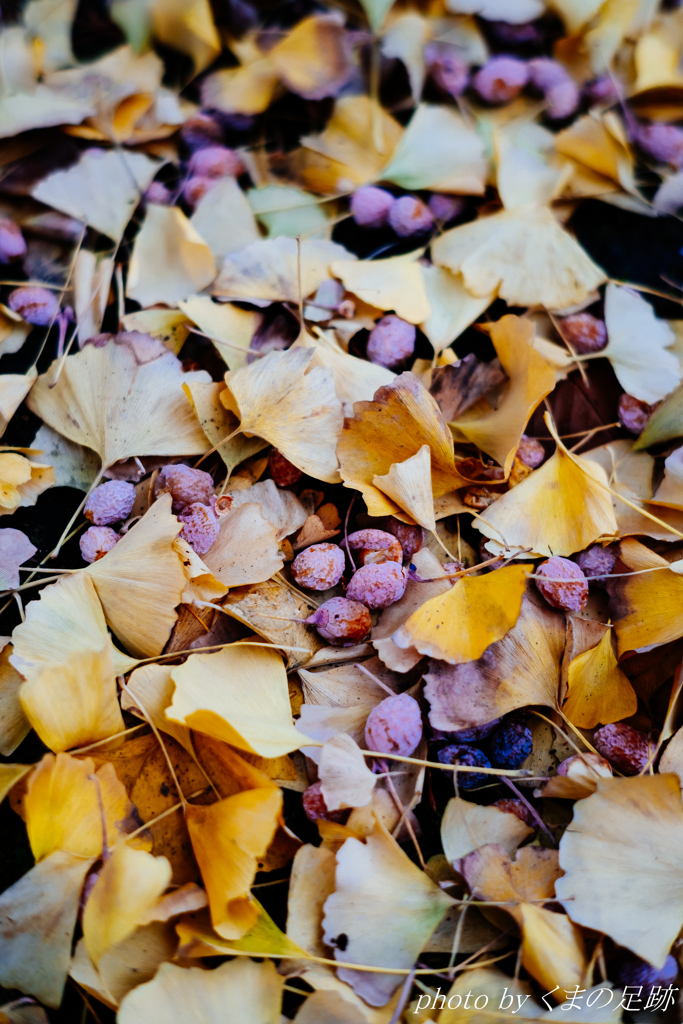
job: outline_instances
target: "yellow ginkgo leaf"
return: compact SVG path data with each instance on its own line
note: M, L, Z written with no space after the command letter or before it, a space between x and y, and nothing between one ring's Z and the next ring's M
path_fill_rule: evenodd
M306 99L318 100L335 94L348 76L350 68L345 45L343 23L334 15L319 14L302 19L267 53L270 61L284 84L289 90Z
M423 262L421 264L421 271L430 311L429 317L420 324L421 329L426 335L437 354L457 339L467 327L479 317L495 299L495 293L480 297L474 296L466 289L461 274L454 274L444 268Z
M585 946L581 931L567 916L554 913L540 906L525 902L520 905L522 924L522 965L545 988L551 991L556 983L555 978L560 977L568 979L567 992L584 984L588 965Z
M577 119L572 125L555 135L554 140L557 151L590 171L616 183L628 191L634 191L633 168L633 159L620 126L612 114L602 115L591 113Z
M83 934L88 953L93 963L97 966L104 953L117 943L128 937L145 919L147 914L158 900L171 881L171 865L165 857L155 857L143 850L134 850L121 839L117 844L106 861L88 898L83 916Z
M534 831L516 816L493 806L480 806L457 796L448 801L441 823L441 840L445 855L452 864L456 862L487 844L496 844L496 848L501 847L510 854Z
M461 114L454 107L419 103L388 165L381 173L381 178L407 189L431 189L454 193L482 195L485 190L487 171L483 141L475 128L467 124Z
M603 538L613 538L618 531L605 471L596 463L569 453L555 433L546 413L546 422L553 431L557 446L554 455L529 476L499 498L474 525L481 533L509 549L530 549L534 554L567 556Z
M339 244L323 239L302 239L300 246L300 279L299 274L299 250L295 239L282 236L277 238L259 240L226 257L213 288L213 294L236 300L263 300L299 302L299 279L303 299L315 292L321 283L332 276L330 268L333 263L355 262L356 257Z
M222 46L219 34L214 23L210 0L154 0L151 7L152 22L155 35L161 43L187 54L193 59L195 74L199 73L211 64L220 53Z
M393 381L395 374L389 369L359 358L345 351L332 332L326 332L314 327L315 337L307 331L302 332L293 347L315 348L318 363L332 370L334 377L335 391L346 415L352 415L354 402L371 400L377 389Z
M4 509L12 511L20 505L21 501L19 486L25 483L31 479L31 463L23 456L12 452L0 454L0 504Z
M377 33L382 26L388 12L393 5L394 0L361 0L361 4L367 15L372 31Z
M80 760L63 753L45 755L30 778L25 803L27 832L32 851L37 861L42 860L56 850L64 850L81 857L99 857L102 851L103 837L103 813L107 828L107 842L113 846L123 827L131 809L126 792L110 763L104 764L96 773L91 757Z
M18 408L27 396L37 378L37 375L17 374L3 374L0 380L0 437L4 433L10 421Z
M72 936L76 923L83 884L94 859L61 850L57 850L36 865L0 896L0 984L34 996L47 1005L55 1008L60 1005L71 957Z
M562 710L570 721L579 728L590 729L597 725L620 721L635 714L638 706L637 696L628 678L619 667L612 645L612 630L607 628L598 645L575 658L568 667L568 694Z
M237 1021L252 1024L280 1024L282 995L284 978L278 974L274 961L268 960L258 963L245 957L238 957L210 971L195 967L183 968L170 963L163 963L153 980L136 988L125 997L117 1016L118 1024L148 1024L155 1019L166 1024L188 1024L201 1006L202 1024L223 1024L227 1011Z
M183 385L183 389L209 442L214 446L231 435L239 426L239 418L222 404L220 394L227 389L221 381L214 383L191 383ZM218 451L230 474L243 461L267 447L267 442L256 436L248 437L243 434L236 434L227 442L220 444ZM237 367L246 364L246 359L237 359Z
M556 882L556 893L574 922L607 934L618 944L631 950L657 968L661 968L683 923L683 871L680 860L680 849L683 842L683 813L679 778L672 774L599 780L596 794L575 803L573 820L560 842L560 865L566 874Z
M450 665L438 660L431 660L426 677L425 695L431 706L429 718L433 728L451 732L484 724L515 709L533 705L557 707L560 678L560 660L564 650L566 633L564 615L537 604L528 595L523 598L520 615L516 623L503 639L492 645L479 660L459 665Z
M634 575L626 576L617 581L614 621L620 656L627 651L669 642L683 636L683 615L681 611L681 601L683 597L683 576L669 568L669 562L632 538L627 538L620 544L620 557Z
M422 251L416 250L409 253L380 260L337 261L332 264L332 273L343 282L346 289L356 295L365 302L382 310L393 310L400 318L417 325L431 316L431 310L425 288L419 259Z
M167 664L147 664L139 667L132 672L124 689L121 694L121 707L134 713L146 720L145 716L160 730L165 731L192 754L193 750L190 729L166 718L165 711L172 703L174 684L171 675L174 666Z
M216 275L216 264L210 248L181 210L175 206L166 206L150 203L141 229L135 239L129 270L126 289L127 296L145 306L163 303L171 306L208 286Z
M189 319L193 321L201 331L210 336L217 350L232 371L246 365L250 343L262 319L261 314L254 311L245 310L231 303L222 303L214 302L209 295L194 295L179 303L179 307ZM197 385L186 385L194 390Z
M261 238L257 223L247 198L234 177L226 177L217 180L197 203L190 221L191 225L210 248L219 267L227 255L238 251ZM258 315L239 310L245 319L254 318ZM196 301L200 296L192 296Z
M113 662L111 643L108 638L99 652L85 650L74 652L68 660L62 664L46 665L31 671L19 691L21 705L28 720L47 747L54 751L61 751L99 741L121 732L125 728L117 698L116 675Z
M339 480L337 457L335 451L343 420L341 405L335 393L333 372L316 364L314 350L297 348L282 352L272 352L257 362L226 374L227 389L219 395L224 405L239 416L239 430L248 435L257 435L272 444L298 468L314 478L333 483Z
M552 309L563 309L583 302L605 280L605 276L573 238L560 226L550 210L543 206L533 204L499 212L447 231L432 244L432 257L435 263L448 267L453 273L462 272L465 285L474 295L483 297L495 291L511 305L526 307L540 304Z
M452 904L451 898L411 861L383 826L377 823L364 842L349 837L338 852L335 891L324 904L324 942L335 947L335 959L379 967L410 968L434 929ZM384 1006L402 981L398 975L365 973L344 967L338 969L338 976L352 986L354 991L373 1006ZM345 942L339 943L340 935L345 935Z
M322 133L312 136L304 136L301 140L301 148L293 156L293 166L303 184L313 191L325 194L352 191L358 187L379 178L403 133L402 126L369 96L363 94L340 97L336 102L333 114Z
M240 939L256 922L260 913L250 897L250 889L259 866L259 859L263 857L274 836L282 806L282 793L276 786L246 790L207 806L191 805L186 808L186 821L193 848L208 895L212 926L225 939Z
M135 526L103 557L84 570L92 579L108 623L115 634L136 657L144 658L160 654L177 619L176 609L187 582L182 562L173 545L182 525L171 513L171 494L161 495Z
M375 486L390 498L416 523L433 532L436 528L431 476L431 455L429 446L424 444L416 454L400 463L393 463L388 474L384 476L375 476L372 481Z
M266 110L277 93L282 91L280 86L278 73L266 55L250 40L249 59L242 62L242 66L223 69L213 73L203 80L201 92L202 100L206 106L231 113L250 115L259 114ZM246 57L243 40L240 49L240 59Z
M448 591L425 602L391 637L399 647L415 647L419 652L453 665L477 660L491 644L502 639L515 624L519 616L528 572L532 567L528 565L514 565L480 576L465 576L458 579Z
M148 356L145 348L136 347L136 339L143 336L121 334L102 347L87 345L81 352L66 358L58 382L54 383L56 363L38 378L29 398L29 407L51 427L71 440L98 452L104 469L120 459L144 455L200 455L209 448L207 440L182 391L182 384L209 380L204 370L183 374L180 361L158 342L153 343L159 347ZM120 412L125 407L125 418Z
M491 338L502 367L509 379L494 408L482 411L480 402L452 425L469 441L475 444L499 463L508 475L522 434L530 416L542 400L555 387L555 370L533 347L534 327L530 321L509 314L489 327Z
M251 645L234 644L214 654L199 654L191 656L184 664L173 669L172 676L176 686L172 704L165 713L169 719L223 740L240 749L266 758L279 756L299 748L308 739L296 731L292 719L286 671L281 657L274 649Z
M284 563L281 554L275 526L265 518L258 503L240 504L221 517L218 537L204 557L204 562L215 578L227 587L265 582L281 569Z
M189 334L190 326L188 317L182 310L174 309L153 308L126 314L121 320L121 324L126 331L136 331L160 339L164 344L174 355L178 354Z
M9 638L0 637L0 642L4 642L0 657L0 753L5 757L10 756L23 740L30 730L31 726L23 710L19 697L19 690L23 682L23 678L10 662L10 658L13 652L13 645L8 642Z
M346 419L337 450L344 485L361 491L371 516L394 514L398 509L396 502L387 498L373 482L375 477L387 476L393 464L400 463L417 454L425 444L431 451L431 475L434 496L439 497L466 483L456 471L452 436L434 399L413 374L404 373L394 379L391 384L378 389L372 402L359 402L354 405L354 417Z

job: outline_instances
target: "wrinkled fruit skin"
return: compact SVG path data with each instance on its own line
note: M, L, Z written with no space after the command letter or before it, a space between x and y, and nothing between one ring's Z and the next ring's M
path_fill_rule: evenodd
M550 58L541 57L530 60L528 64L530 79L534 86L544 94L547 104L547 115L552 119L563 119L575 112L580 100L580 90L565 68L558 62Z
M0 263L6 263L13 259L19 258L25 256L27 251L26 243L19 228L13 221L8 218L0 217Z
M367 719L365 730L365 743L368 750L380 752L389 755L410 756L418 745L422 737L422 719L419 705L416 700L404 692L399 695L388 697L373 709Z
M494 767L514 769L519 767L532 751L533 743L531 730L523 720L514 719L505 723L495 730L491 737L489 746L491 763Z
M352 533L348 537L348 546L351 551L358 552L358 560L361 565L365 565L387 561L393 561L401 563L403 559L403 549L397 538L390 533L377 529L369 528Z
M390 314L379 320L369 335L367 346L367 356L370 361L376 364L391 368L399 365L412 355L414 351L416 335L416 328L394 314Z
M602 350L607 344L607 332L605 322L593 316L589 313L583 312L565 317L561 323L561 331L577 354L585 354Z
M368 636L372 625L370 614L367 608L361 603L341 597L335 597L323 603L317 610L315 616L318 620L316 626L318 634L335 646L345 646L360 643Z
M178 515L178 520L184 524L180 535L193 549L199 555L205 554L211 547L218 536L220 527L219 521L212 508L199 502L196 502L185 507Z
M428 203L429 208L435 220L446 222L450 221L461 214L465 206L465 202L462 198L453 196L435 193L430 196Z
M648 761L649 753L648 738L646 734L622 722L610 724L602 727L595 732L593 739L593 743L598 752L609 761L614 768L625 775L636 775L644 768Z
M585 576L591 578L591 582L598 586L604 586L605 579L612 571L616 560L616 556L613 551L596 544L575 556L576 563L581 569Z
M467 766L491 767L490 761L482 751L474 747L456 744L447 746L438 752L438 760L442 763L451 765L460 764ZM457 784L459 788L469 789L489 781L487 774L472 772L457 773Z
M79 540L79 545L82 557L88 563L93 563L101 558L114 548L121 536L108 526L91 526L83 533Z
M490 59L475 75L472 83L475 90L481 98L490 103L504 103L516 98L529 80L529 73L527 65L522 60L509 56L497 56Z
M350 209L356 224L362 227L379 228L386 224L389 212L394 200L393 195L385 190L374 186L366 186L355 192L350 201Z
M535 827L537 823L527 807L522 800L515 798L503 798L490 805L504 812L514 814L522 821L530 827Z
M324 797L321 790L321 782L317 781L311 785L303 792L302 796L303 808L309 820L313 822L320 819L341 823L347 818L349 813L348 809L344 809L333 811L328 810Z
M466 64L455 55L447 54L441 54L434 57L430 64L430 73L436 85L454 98L462 94L468 84L469 78L469 70Z
M640 127L635 134L635 139L643 151L657 161L663 163L667 163L678 169L683 165L683 130L679 127L667 124L653 124Z
M658 969L635 955L628 952L619 968L618 983L620 987L633 986L638 987L642 986L647 992L654 986L666 988L674 983L678 975L679 966L676 960L672 955L668 955L662 968Z
M413 554L422 548L424 541L424 531L422 527L408 525L403 523L399 520L392 516L388 520L386 526L387 531L397 538L402 547L404 560L409 560Z
M222 146L210 146L198 150L194 153L190 161L190 169L193 175L206 178L213 179L229 176L239 176L244 168L241 160L238 154L229 148Z
M175 514L179 513L189 505L199 502L206 505L210 504L214 494L214 487L213 480L210 474L198 469L181 464L165 466L161 470L157 478L154 491L156 497L163 493L170 492L172 499L172 509Z
M105 526L126 519L132 510L135 500L135 488L130 482L113 480L97 486L90 495L84 508L84 515L96 526Z
M299 553L292 563L291 570L293 578L298 585L311 590L320 591L329 589L337 584L341 578L345 568L345 558L344 553L337 545L328 543L319 543L312 546Z
M24 318L27 322L37 326L47 326L53 321L59 311L59 303L54 293L41 287L28 286L15 289L10 293L7 303L12 310Z
M406 237L430 231L434 224L434 219L428 206L419 199L411 196L406 195L394 200L389 211L388 220L389 225L399 237Z
M619 420L626 429L633 434L640 434L644 429L653 411L653 407L629 394L622 394L619 399L618 412L618 416Z
M282 488L291 486L297 482L303 476L302 472L280 453L277 449L273 449L270 454L268 465L273 479L277 486Z
M568 559L554 556L537 567L535 583L538 590L550 605L555 608L571 611L581 611L585 606L589 593L588 583L580 567ZM550 577L548 582L538 578L538 575ZM557 580L565 580L568 582L557 582Z
M400 599L405 591L407 580L407 574L404 568L396 562L385 562L380 564L372 564L363 566L358 569L352 578L347 591L347 597L352 600L358 601L373 609L384 608Z
M520 460L524 465L532 469L536 468L545 460L545 450L541 442L533 438L522 435L516 454L516 458Z

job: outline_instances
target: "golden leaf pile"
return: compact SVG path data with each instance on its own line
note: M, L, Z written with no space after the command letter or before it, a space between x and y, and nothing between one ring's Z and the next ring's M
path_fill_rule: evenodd
M683 245L683 9L659 0L357 0L342 4L196 0L27 0L0 6L0 514L0 798L0 1021L18 1024L495 1024L501 1020L683 1021L683 551L683 313L677 260Z

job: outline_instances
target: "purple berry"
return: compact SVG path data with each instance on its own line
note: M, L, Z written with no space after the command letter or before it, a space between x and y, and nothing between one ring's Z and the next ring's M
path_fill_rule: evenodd
M454 744L441 749L436 756L441 763L452 765L460 764L466 766L491 767L489 760L483 752L477 748L464 745ZM488 777L485 773L463 772L457 774L457 783L460 788L467 789L480 785L489 781Z
M25 256L27 251L26 243L19 228L13 221L8 218L0 217L0 263L6 263L13 259Z
M291 570L294 581L300 586L317 591L327 590L339 583L345 568L345 555L341 548L331 543L319 543L311 546L298 554L292 563Z
M313 615L306 621L316 626L318 634L335 646L345 646L357 644L363 642L369 634L372 624L370 614L367 608L361 603L341 597L334 597L320 605Z
M428 203L429 208L436 221L448 222L461 214L464 209L465 203L464 199L454 196L435 193L430 196Z
M414 553L422 548L424 541L424 531L422 527L405 524L393 516L388 519L386 526L386 530L397 538L402 547L404 560L410 559Z
M662 969L657 968L631 953L627 953L619 969L618 978L618 983L620 987L630 986L635 987L643 987L648 995L650 989L654 987L667 988L675 982L678 975L679 966L676 960L672 955L668 955Z
M611 549L595 544L573 558L586 577L600 577L591 580L595 585L603 586L607 576L611 573L617 557Z
M469 79L469 68L455 50L450 51L444 49L443 45L432 44L426 48L425 57L432 78L437 86L454 98L461 95L467 86Z
M449 562L442 563L442 568L445 573L449 575L461 572L465 567L464 563L457 560ZM456 581L450 581L453 583Z
M184 524L179 536L190 545L197 554L202 555L208 551L218 537L220 527L219 520L212 508L198 501L185 507L178 515L178 520Z
M215 117L202 111L198 111L184 122L180 132L183 141L192 151L199 149L212 146L217 143L221 143L223 139L223 129Z
M523 434L520 441L516 454L516 458L525 465L532 469L536 468L545 460L545 450L541 442L536 439Z
M512 719L499 726L494 732L490 740L490 755L492 765L499 768L517 769L532 751L533 743L531 730L523 719Z
M575 112L580 102L580 91L574 80L568 77L565 81L548 89L545 93L545 98L547 105L546 113L550 119L559 120L567 118Z
M28 323L38 326L45 326L53 322L59 311L59 303L54 293L42 287L27 286L18 288L11 292L8 299L8 304L10 308L24 318Z
M101 558L114 548L121 536L108 526L91 526L80 536L79 545L82 557L88 563L93 563Z
M622 394L619 399L618 412L618 417L623 426L631 433L636 434L640 434L644 429L655 408L629 394Z
M369 336L367 346L367 357L373 363L390 368L397 366L413 355L416 336L416 329L414 325L407 322L394 314L389 314L378 321Z
M84 515L96 526L104 526L126 519L132 510L136 495L134 484L120 480L112 480L98 486L90 495L84 507Z
M585 606L589 591L588 584L582 571L577 564L568 559L557 556L553 556L537 567L535 583L538 590L552 607L570 611L581 611ZM538 577L547 576L547 581Z
M667 163L678 169L683 165L683 129L677 126L666 124L653 124L645 126L639 126L634 133L635 140L644 152L658 162Z
M191 157L189 167L192 175L204 178L213 179L230 176L238 176L244 171L244 166L240 157L235 151L223 146L210 146L197 150Z
M434 219L428 206L416 197L405 195L394 200L389 211L388 218L389 225L399 237L409 237L416 234L421 234L431 230L434 224Z
M189 505L198 502L209 505L214 495L214 484L210 473L182 464L164 466L159 473L156 481L154 490L155 498L163 493L170 492L172 497L172 511L177 514Z
M528 66L530 81L537 89L543 93L548 104L547 116L557 119L565 118L575 111L580 101L580 93L578 87L564 66L551 58L541 57L529 61Z
M406 570L398 562L388 562L361 566L352 577L347 590L347 597L352 600L356 600L372 609L384 608L394 603L402 597L405 591L407 580Z
M371 712L367 720L365 730L365 740L368 750L384 753L388 755L410 756L418 745L422 737L422 718L419 705L415 699L404 692L399 695L388 697L379 703Z
M385 225L391 207L395 198L387 191L375 186L366 186L355 192L350 201L350 209L356 223L361 227L378 228Z
M595 732L593 739L594 746L599 753L609 761L612 766L625 775L637 775L646 765L650 755L650 746L647 735L623 722L604 725Z
M602 350L607 344L607 332L605 322L593 316L589 313L583 312L564 317L561 322L561 331L577 354L584 354Z
M500 44L513 47L530 44L539 45L542 41L542 36L538 26L533 22L514 24L502 21L489 21L488 26L489 30Z
M302 802L304 811L309 820L314 822L319 819L329 820L335 822L343 822L348 816L348 809L344 809L333 811L328 810L322 791L322 783L318 781L308 787L302 794Z
M504 103L516 98L529 80L529 74L527 63L515 57L502 55L491 58L475 75L473 81L474 88L481 98L490 103Z
M377 529L370 528L357 531L349 535L347 539L348 548L354 552L358 552L358 561L363 565L385 561L403 562L403 551L400 543L393 534Z
M289 487L298 482L302 475L302 471L295 466L274 447L269 456L268 467L274 482L279 488Z
M618 87L611 75L605 75L597 78L584 87L584 93L586 97L591 103L612 105L620 100Z
M172 197L170 190L161 182L153 181L148 187L145 193L145 198L147 202L159 205L170 205Z
M554 59L540 56L529 61L527 65L529 76L529 81L539 90L545 93L547 90L563 83L570 77L564 66Z
M484 740L497 728L501 721L500 717L484 724L484 725L442 734L443 738L452 743L460 745L465 744L475 744L480 743Z

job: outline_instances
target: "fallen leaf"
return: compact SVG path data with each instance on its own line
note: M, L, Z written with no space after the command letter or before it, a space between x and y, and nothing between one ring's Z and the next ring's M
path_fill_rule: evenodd
M121 324L127 332L134 331L149 335L162 341L167 348L177 356L189 334L188 318L181 310L171 309L152 308L127 314L121 318Z
M446 267L454 273L462 273L465 286L473 295L483 297L495 292L511 305L526 307L540 304L552 309L563 309L583 302L605 280L605 276L571 236L559 225L550 211L543 206L527 205L509 211L505 210L444 232L432 245L432 257L435 263Z
M238 433L225 443L226 438L233 434L239 425L239 418L224 406L220 399L221 393L226 390L224 383L189 383L182 386L207 439L213 445L223 442L217 449L229 472L232 473L236 466L267 447L267 442L256 436L249 437Z
M683 578L669 567L668 561L632 538L627 538L620 544L620 558L634 575L626 576L617 582L615 601L614 621L620 657L626 651L668 642L683 635L683 620L678 614L680 599L679 595L683 590ZM658 571L641 571L654 569Z
M481 847L488 849L487 844L498 844L509 854L513 853L521 843L534 831L515 815L492 806L479 806L457 796L448 801L441 824L441 839L445 855L452 865Z
M663 965L683 920L683 881L680 876L678 850L683 839L683 812L681 808L680 783L675 775L646 775L632 778L600 779L596 793L575 805L573 823L560 840L560 864L566 874L556 882L557 895L574 921L603 932L659 969Z
M364 843L352 838L347 840L338 852L334 893L327 898L324 907L324 942L335 947L335 958L343 961L381 967L411 967L429 936L451 905L451 898L435 885L406 855L381 825L377 824ZM400 976L359 972L347 967L339 967L337 976L350 984L356 993L373 1006L384 1006L401 982ZM343 934L347 940L340 944L339 937Z
M232 508L225 516L220 516L220 533L203 560L216 579L228 587L265 582L283 567L275 525L263 515L259 504L245 503Z
M173 701L174 682L171 676L174 666L170 664L147 664L136 668L131 674L121 695L121 708L132 712L145 720L149 720L160 730L168 733L193 756L191 732L187 727L169 720L164 713Z
M226 177L217 180L196 205L190 221L191 226L209 247L219 267L227 255L237 252L261 238L247 195L239 188L235 177ZM192 296L195 301L208 297ZM247 312L240 310L247 318Z
M331 370L316 365L314 351L309 349L294 349L284 352L272 352L254 364L226 374L227 392L221 392L221 402L239 416L241 433L263 437L297 467L314 478L333 483L339 480L335 450L342 423L342 410L334 390L334 380Z
M366 806L370 801L378 778L367 766L358 746L351 737L340 731L326 741L322 748L318 769L322 786L321 791L328 809L332 811L341 808Z
M88 492L97 475L100 461L92 449L74 443L43 423L32 442L34 449L40 450L54 471L54 486L66 486Z
M484 143L474 128L469 126L460 113L451 107L420 103L416 109L387 166L381 172L382 179L411 190L427 188L447 192L480 195L484 194L487 169L484 153Z
M214 654L194 654L182 665L173 669L172 676L176 686L172 705L165 711L169 719L221 739L241 749L265 757L276 757L299 748L304 738L293 727L285 668L280 655L270 648L234 644Z
M555 913L530 903L521 903L520 908L522 927L522 965L547 990L553 989L557 976L567 980L567 993L585 983L588 964L582 932L567 916Z
M360 359L346 352L331 333L314 329L317 336L303 332L293 347L303 347L316 349L316 362L332 370L334 377L335 392L342 405L345 415L352 415L354 402L371 400L376 390L380 387L391 383L395 376L393 372L381 366Z
M24 712L19 697L19 690L24 680L11 663L9 659L13 652L13 645L8 642L10 638L4 638L0 637L0 641L5 641L0 654L0 753L5 757L9 757L17 748L30 731L31 725Z
M611 629L607 628L598 645L575 658L568 667L568 691L563 710L568 719L579 728L589 729L601 724L620 721L635 714L638 707L637 696L628 678L619 667L612 645Z
M88 955L83 938L78 941L69 969L69 975L88 992L115 1008L128 992L139 985L152 980L161 964L174 958L178 943L173 927L167 923L155 922L149 925L136 929L132 935L118 943L103 955L96 970Z
M16 411L27 396L37 379L37 375L23 374L3 374L0 380L0 437L4 433Z
M154 32L160 42L184 53L193 59L195 75L207 68L221 52L221 39L214 23L211 5L207 0L153 0L151 7L151 15Z
M462 275L452 273L447 269L422 261L421 268L423 283L430 312L420 326L432 345L436 353L441 352L461 335L467 327L477 319L495 299L495 292L481 297L472 295L464 285Z
M272 480L263 480L244 490L227 492L233 499L231 513L243 505L253 503L259 505L264 518L275 527L277 540L281 540L297 531L306 521L308 517L304 508L297 496L287 489L278 488Z
M149 203L142 228L135 239L127 280L126 295L144 306L162 302L172 306L206 287L213 281L216 271L214 257L210 248L180 209Z
M306 99L319 100L336 94L349 76L351 69L342 20L333 13L307 17L297 23L288 34L269 51L269 59L283 83L289 90Z
M481 576L465 576L457 579L448 591L425 602L392 636L394 643L401 647L414 647L421 653L454 665L476 661L490 645L502 639L517 622L526 585L526 578L531 566L523 564L503 568Z
M37 549L22 531L10 528L0 530L0 586L5 590L17 588L20 584L19 566L28 560L36 553Z
M342 281L346 289L356 295L365 302L382 310L394 310L399 317L411 323L418 324L428 319L432 314L424 283L419 258L422 254L421 249L406 254L381 260L337 260L331 264L332 273Z
M273 239L262 239L244 247L237 253L228 254L213 287L213 294L236 300L299 301L298 252L296 239L281 237ZM335 262L348 263L357 258L340 245L326 240L301 239L301 289L303 298L313 294L321 283L331 277L331 267Z

